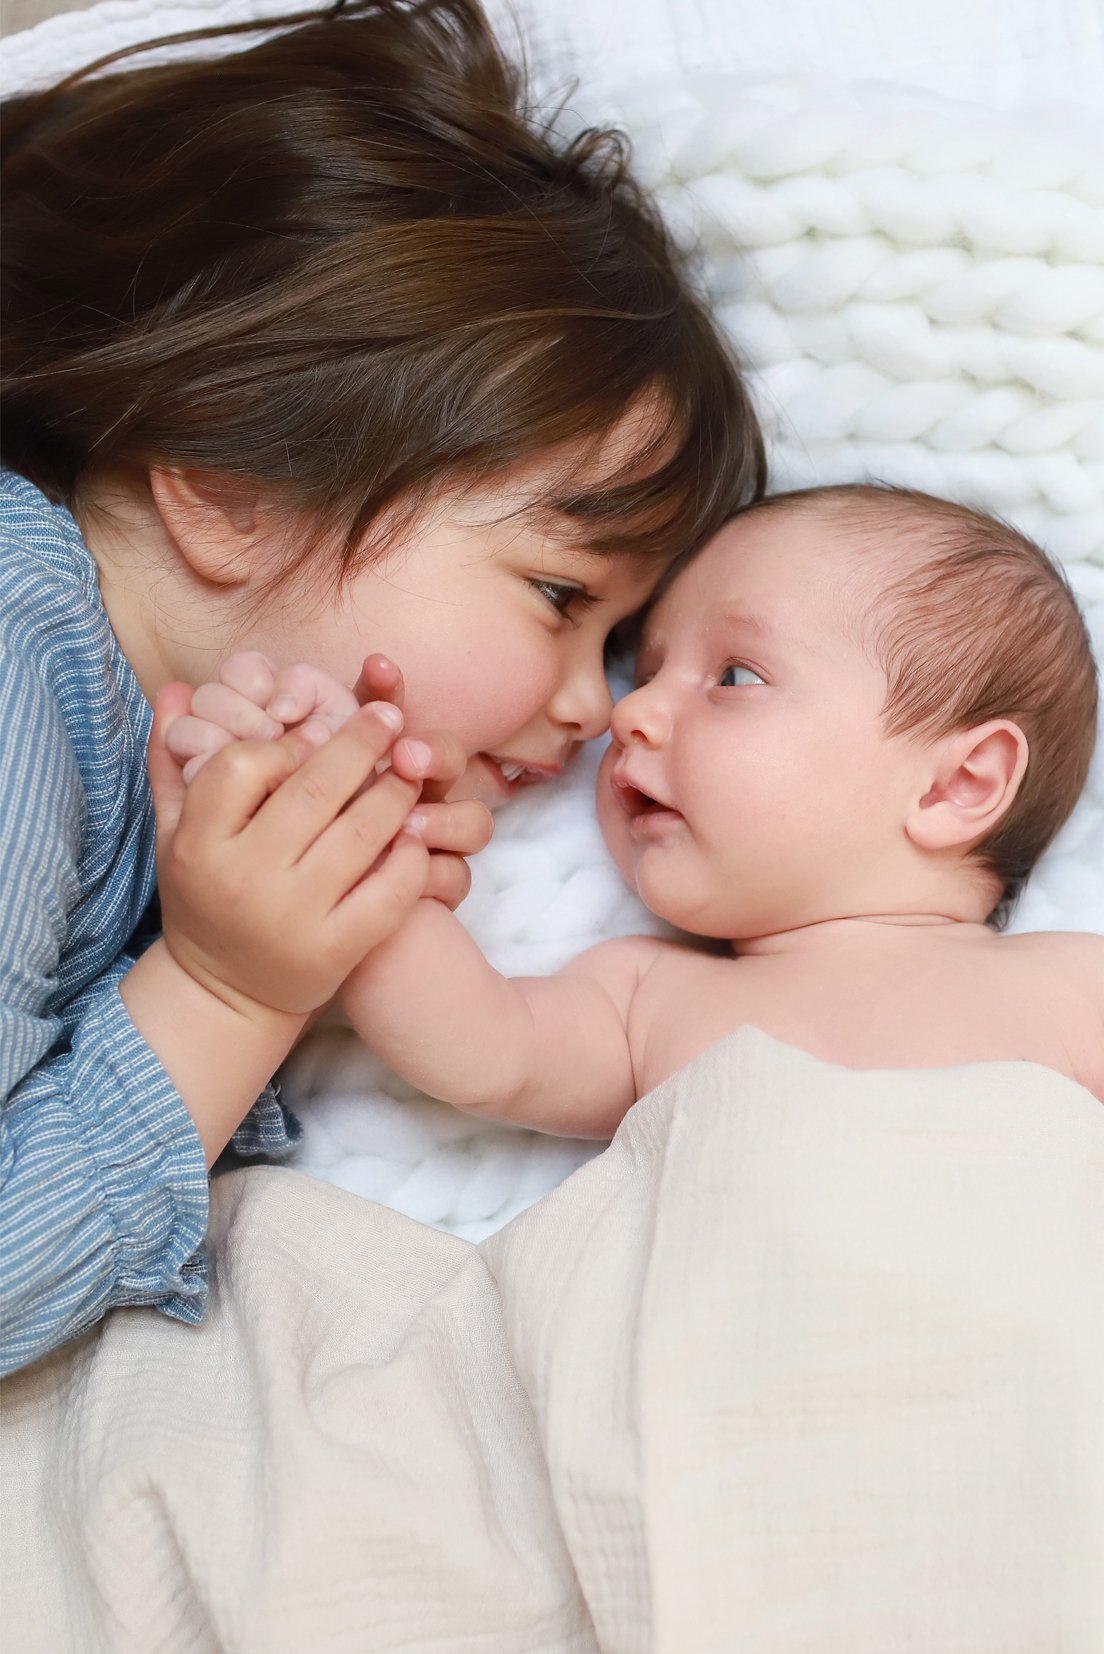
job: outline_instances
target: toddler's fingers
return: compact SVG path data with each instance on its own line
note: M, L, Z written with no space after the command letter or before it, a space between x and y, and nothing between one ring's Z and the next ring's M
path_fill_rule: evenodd
M238 651L223 659L219 669L219 681L246 698L259 708L265 707L272 696L272 687L277 670L275 663L267 656L257 651Z
M184 763L182 772L185 783L188 787L206 763L223 747L232 743L234 738L227 736L223 741L207 750L200 752Z
M334 906L379 863L405 825L416 796L416 786L388 773L348 805L303 854L298 868Z
M428 801L437 801L443 797L467 768L468 756L457 737L449 731L433 731L413 737L405 736L395 744L392 754L392 768L404 778L422 783L422 797Z
M400 832L378 868L360 880L338 905L333 916L339 927L339 935L357 963L380 942L393 933L413 909L424 892L431 859L424 845L412 834Z
M277 792L331 736L325 726L306 723L275 741L229 741L218 753L207 753L205 760L189 780L186 796L187 804L180 830L206 837L232 837L250 823L270 795ZM278 866L297 861L301 845L278 857Z
M471 871L466 861L462 856L446 854L431 854L424 895L439 900L452 911L465 899L471 887Z
M266 712L284 724L298 723L309 717L318 718L335 732L356 712L360 703L353 692L324 670L305 663L298 663L278 671L274 681L272 695L266 703Z
M331 824L372 775L381 759L388 753L401 725L401 713L388 703L372 703L359 711L294 773L286 778L258 814L254 836L260 853L282 853L286 847L296 861ZM312 720L271 745L283 749L293 736L325 728ZM222 763L230 754L219 754Z
M488 807L480 802L469 800L446 803L427 803L420 798L411 819L430 851L454 852L462 856L475 854L485 848L493 836L494 819Z
M182 730L177 741L180 751L174 750L179 760L189 749L193 754L183 765L183 777L186 785L190 785L200 770L216 753L234 742L236 738L214 725L201 720L194 720L198 728ZM323 726L308 728L305 738L292 745L292 751L298 751L299 762L316 750L330 732ZM184 717L170 730L170 744L179 724L189 725L190 720ZM294 734L301 735L302 730L295 730Z
M394 662L384 655L378 653L369 656L363 661L360 674L352 692L359 703L364 704L373 700L386 700L403 710L405 695L405 686L402 672Z

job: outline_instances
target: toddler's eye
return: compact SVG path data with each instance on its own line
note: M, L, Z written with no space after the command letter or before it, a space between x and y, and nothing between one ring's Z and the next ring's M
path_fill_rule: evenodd
M760 685L765 685L765 681L754 669L739 663L732 663L723 670L719 679L719 687L738 687Z
M566 615L573 605L586 607L591 601L583 588L551 580L531 578L528 583L561 615Z

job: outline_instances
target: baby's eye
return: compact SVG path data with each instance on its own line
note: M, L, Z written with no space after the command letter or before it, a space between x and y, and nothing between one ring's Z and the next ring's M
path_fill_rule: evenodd
M566 615L573 605L585 607L592 601L583 588L553 580L530 578L529 583L560 615Z
M740 663L732 663L723 670L719 679L719 687L738 687L760 685L765 685L765 680L753 669Z

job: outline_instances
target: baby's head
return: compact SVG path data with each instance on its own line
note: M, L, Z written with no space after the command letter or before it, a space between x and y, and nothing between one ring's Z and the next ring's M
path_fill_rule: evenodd
M777 496L737 516L665 585L644 626L636 688L614 710L612 746L603 766L598 801L607 842L626 877L654 911L696 934L749 939L837 917L935 913L1002 924L1029 871L1072 810L1085 781L1095 743L1097 671L1084 622L1063 576L1037 546L1003 522L920 493L874 486L844 486Z

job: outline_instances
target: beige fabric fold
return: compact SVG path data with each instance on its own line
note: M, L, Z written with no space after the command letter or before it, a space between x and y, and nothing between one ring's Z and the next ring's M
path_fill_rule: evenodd
M1031 1063L900 1073L846 1071L742 1029L635 1107L609 1151L479 1249L286 1170L246 1170L215 1182L211 1312L199 1330L128 1310L2 1387L4 1643L22 1654L303 1653L417 1654L591 1654L1099 1654L1104 1645L1104 1111L1085 1090Z

